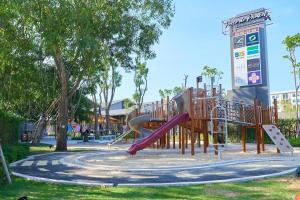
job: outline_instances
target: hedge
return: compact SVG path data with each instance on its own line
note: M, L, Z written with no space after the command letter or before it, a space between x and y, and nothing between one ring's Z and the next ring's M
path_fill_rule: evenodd
M287 139L291 142L292 146L300 146L300 138L296 138L296 130L295 132L296 119L279 119L278 123L278 127L285 137ZM228 140L231 142L240 142L241 140L241 129L239 125L229 123L228 126ZM246 137L247 142L251 143L255 143L255 129L253 128L248 128L247 131L247 139ZM267 134L264 134L264 142L267 144L271 144L273 143Z
M3 145L3 150L4 156L8 165L13 162L24 158L29 155L29 145L27 144L19 144L15 145ZM1 159L0 161L0 185L3 184L7 183L6 178L3 167L2 166Z
M0 143L5 144L16 144L18 143L19 135L19 131L20 123L22 120L22 118L14 114L2 111L1 109L0 112L0 139L3 141Z
M296 119L279 119L278 124L278 126L279 128L286 138L295 138L296 136Z
M17 160L21 159L25 157L29 154L29 146L25 144L24 145L18 144L20 123L22 120L22 118L16 115L11 113L5 112L2 110L0 110L0 135L1 143L2 145L5 158L8 164ZM2 184L6 183L6 179L2 165L1 160L0 163L0 184Z

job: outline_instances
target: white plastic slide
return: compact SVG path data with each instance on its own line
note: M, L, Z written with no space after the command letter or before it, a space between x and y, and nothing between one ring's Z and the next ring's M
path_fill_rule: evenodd
M269 136L276 146L280 151L282 153L289 153L293 154L293 148L288 141L283 135L279 129L274 125L263 125L263 127L266 132Z
M120 135L111 142L107 144L109 145L112 145L120 141L121 140L126 136L132 132L132 130L128 130L128 131Z
M152 131L148 129L143 128L145 122L148 122L154 119L150 116L152 115L140 115L130 120L128 124L131 130L133 130L137 132L141 135L141 139L142 138L146 137L152 133Z
M108 143L108 145L112 145L118 142L124 138L126 136L134 131L135 131L139 133L142 135L142 138L146 137L152 133L152 131L147 129L143 128L143 124L146 122L148 122L152 119L150 115L143 115L135 117L128 122L130 128L131 129L126 132L120 135L115 139L112 142Z

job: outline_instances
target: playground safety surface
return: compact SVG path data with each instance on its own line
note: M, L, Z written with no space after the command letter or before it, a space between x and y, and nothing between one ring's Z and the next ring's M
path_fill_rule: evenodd
M256 154L254 145L247 145L247 152L243 153L241 149L241 145L230 145L222 154L222 158L220 161L211 147L206 155L197 148L195 156L191 156L188 148L185 155L181 155L179 149L147 149L139 152L134 157L126 153L129 145L119 145L109 148L104 145L94 145L97 150L92 151L53 153L32 156L16 162L11 165L14 175L28 178L33 180L57 183L89 185L124 186L128 185L133 186L143 186L182 185L199 184L220 182L243 181L273 176L277 176L293 172L295 168L300 166L300 149L296 149L293 156L277 154L276 149L273 145L266 145L266 151L258 155Z

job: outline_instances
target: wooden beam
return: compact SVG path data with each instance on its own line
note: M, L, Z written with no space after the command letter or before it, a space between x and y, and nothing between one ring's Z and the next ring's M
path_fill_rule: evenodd
M261 147L260 147L262 151L265 151L264 138L264 131L262 127L260 127L260 134L261 144L260 142Z
M167 100L166 104L167 106L166 110L167 114L165 115L167 115L167 119L166 119L168 122L169 118L169 112L170 114L169 105L169 96L167 96L166 102ZM170 147L170 131L168 131L167 134L167 149L171 148Z
M254 99L254 109L255 125L256 140L257 148L257 154L260 154L260 131L259 116L257 103L257 99Z
M182 130L181 137L182 135L181 140L181 150L182 154L185 154L185 128L182 127Z
M203 121L202 124L203 122L203 133L204 139L203 152L206 153L207 153L207 148L209 144L208 135L208 128L207 121Z
M181 125L179 127L179 132L178 136L179 142L179 149L181 149L181 141L182 129L183 129Z
M215 155L218 155L218 145L217 147L218 141L218 133L217 120L215 119L213 119L213 132L214 132L213 136L213 140L215 152ZM217 109L214 109L213 116L213 118L217 118ZM212 94L214 98L216 95L216 88L213 88ZM216 105L216 101L214 101L213 106L214 108Z
M177 148L176 147L175 142L176 130L177 126L176 125L173 129L173 149ZM172 117L174 117L175 113L175 108L174 101L172 101Z
M246 152L246 127L242 126L242 144L243 152Z

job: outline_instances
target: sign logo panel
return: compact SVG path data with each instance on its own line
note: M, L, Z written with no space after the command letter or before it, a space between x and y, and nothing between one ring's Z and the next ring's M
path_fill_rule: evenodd
M245 47L245 35L241 35L243 36L238 36L233 38L233 44L234 48L233 46L234 49L238 48Z
M260 43L259 42L259 37L258 32L254 32L256 33L251 33L246 35L246 45L248 46L256 44Z
M262 83L261 72L262 71L255 71L253 72L249 72L248 75L248 85L255 85L260 84Z
M260 70L260 59L258 58L254 59L251 59L247 60L247 71L249 72L253 71L257 71Z
M244 29L235 36L232 41L233 51L234 76L235 86L248 86L262 84L261 69L260 51L259 28L257 27L246 29Z

